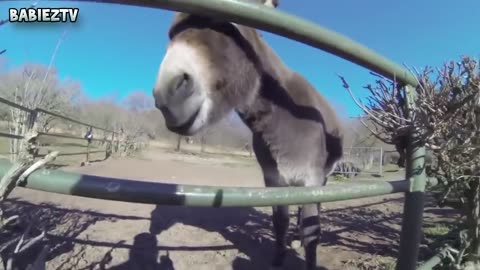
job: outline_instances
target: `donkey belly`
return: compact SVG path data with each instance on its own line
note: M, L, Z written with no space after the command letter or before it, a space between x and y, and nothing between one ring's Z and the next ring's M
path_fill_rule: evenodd
M280 163L278 167L279 172L285 182L287 186L322 186L325 181L325 174L323 169L306 164L300 165L301 164L294 165L291 163L284 164Z

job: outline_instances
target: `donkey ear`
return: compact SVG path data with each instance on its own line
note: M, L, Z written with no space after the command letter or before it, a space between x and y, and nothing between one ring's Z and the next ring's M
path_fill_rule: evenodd
M280 0L265 0L264 3L264 5L274 8L278 7L279 3Z

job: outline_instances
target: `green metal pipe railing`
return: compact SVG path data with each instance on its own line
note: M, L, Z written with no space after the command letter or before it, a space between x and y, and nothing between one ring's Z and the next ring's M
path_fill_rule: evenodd
M352 62L391 79L396 78L397 81L416 86L418 83L414 76L402 67L382 56L372 50L349 38L309 21L293 15L262 5L254 4L239 0L126 0L84 0L83 2L90 2L141 6L211 16L263 30L292 39L325 51ZM80 1L78 0L67 0L70 1Z
M239 207L306 204L320 202L328 202L376 196L408 191L408 182L404 180L387 182L383 181L361 181L365 183L347 184L335 184L319 188L305 187L261 188L233 187L216 187L189 185L181 185L121 179L80 174L58 170L49 171L44 168L31 174L28 178L24 187L37 190L56 193L102 199L139 203L166 205L177 205L201 207ZM0 160L0 175L4 175L12 165L8 160Z
M397 270L406 270L415 269L418 259L422 230L425 195L425 189L427 184L427 180L425 168L425 149L420 140L416 137L416 133L412 132L408 139L406 170L406 178L410 183L409 191L405 195L402 223L402 228L400 236L400 242L398 259L396 267ZM405 86L406 98L406 105L407 117L412 117L412 113L415 108L415 102L417 95L415 88L409 86Z
M441 264L443 260L443 256L442 254L438 254L436 255L435 255L426 261L422 263L419 267L416 268L416 270L431 270L435 267Z

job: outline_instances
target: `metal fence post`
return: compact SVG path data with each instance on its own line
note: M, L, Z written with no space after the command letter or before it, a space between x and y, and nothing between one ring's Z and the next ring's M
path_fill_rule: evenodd
M31 132L35 129L35 125L37 120L38 115L38 111L35 109L36 110L31 110L28 115L26 126L25 134L27 134ZM37 157L39 149L38 150L38 145L37 138L36 138L32 140L31 145L25 146L30 148L29 149L29 153L32 157L34 161L36 157Z
M28 116L27 123L27 132L28 132L34 129L38 114L37 110L33 110L31 111L30 111Z
M410 135L407 149L406 178L410 183L410 187L409 191L405 193L402 227L400 238L400 242L398 258L396 268L398 270L415 270L419 253L419 249L422 233L423 216L425 196L426 177L425 168L425 148L418 139L414 130ZM410 85L405 87L406 96L407 116L413 118L412 112L415 105L416 93L416 89Z
M200 140L201 142L201 152L203 153L205 152L206 142L206 137L205 133L202 133Z
M107 143L106 154L106 159L107 159L112 155L114 147L114 137L115 133L113 132L112 131L112 135L110 140L108 144Z
M383 166L384 158L383 147L380 147L380 160L379 158L380 164L379 175L382 176L383 174Z
M89 127L89 128L86 135L85 136L86 141L87 139L87 144L86 159L85 164L88 164L89 162L89 156L90 152L91 140L93 138L92 133L92 127Z
M177 144L175 150L176 152L177 150L177 152L181 150L181 141L183 137L180 135L178 135L177 138Z
M89 155L91 142L87 140L87 145L86 158L86 162L88 165L89 161Z

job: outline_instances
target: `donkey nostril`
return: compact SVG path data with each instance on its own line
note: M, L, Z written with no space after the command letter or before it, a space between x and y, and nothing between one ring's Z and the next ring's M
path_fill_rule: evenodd
M187 73L183 73L182 75L177 76L174 83L174 88L172 89L176 90L180 89L185 86L188 82L190 77L189 76Z
M190 78L190 77L187 73L183 73L183 77L184 81L188 81Z
M168 98L169 102L176 103L186 99L192 95L194 91L193 82L193 78L190 74L182 72L172 78L169 84L168 91Z
M187 91L188 92L191 79L190 75L186 73L181 73L173 78L170 82L170 86L168 92L168 96L172 97L184 94L183 92Z

